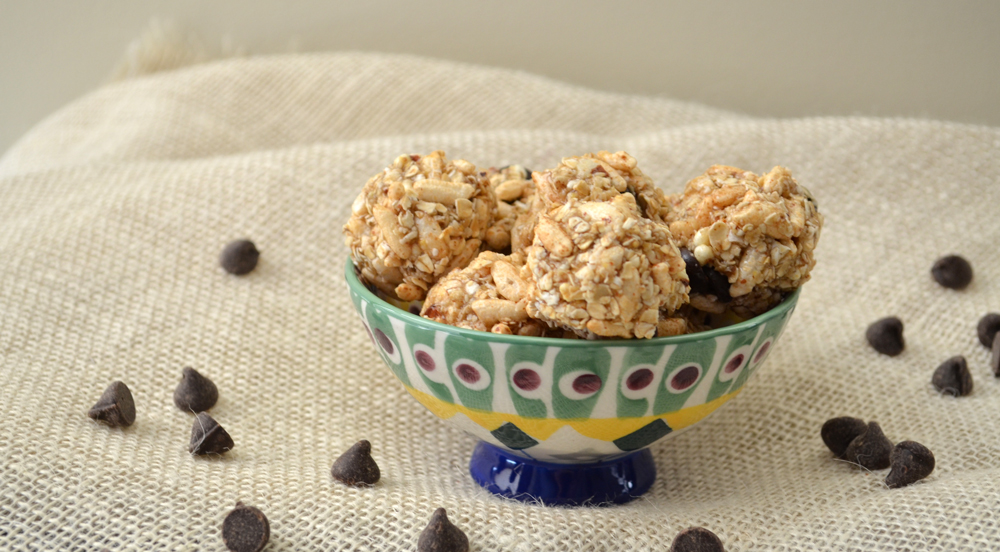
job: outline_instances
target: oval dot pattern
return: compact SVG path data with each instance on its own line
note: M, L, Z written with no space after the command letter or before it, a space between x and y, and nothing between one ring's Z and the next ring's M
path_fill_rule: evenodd
M522 368L515 372L512 379L515 387L524 391L533 391L539 388L541 381L541 377L537 371L527 368Z
M682 367L674 372L668 380L667 384L670 390L676 392L682 392L693 386L699 379L702 371L700 366L692 364Z

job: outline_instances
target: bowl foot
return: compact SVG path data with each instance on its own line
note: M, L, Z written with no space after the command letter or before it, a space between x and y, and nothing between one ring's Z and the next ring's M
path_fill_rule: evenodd
M612 460L585 464L563 464L540 461L517 456L491 444L480 441L474 449L470 463L470 471L474 480L487 490L497 495L527 502L538 502L547 505L605 505L626 503L643 494L650 488L656 477L656 470L651 452L646 448Z

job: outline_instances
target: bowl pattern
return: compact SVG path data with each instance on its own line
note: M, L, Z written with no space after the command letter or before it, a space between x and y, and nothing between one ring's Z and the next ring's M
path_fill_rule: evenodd
M663 437L698 422L735 396L763 363L794 310L798 292L767 313L746 322L700 334L646 340L584 341L508 336L455 328L430 321L386 303L362 286L348 266L350 297L378 354L411 395L437 416L452 422L478 438L524 457L549 462L574 463L604 461L643 448Z

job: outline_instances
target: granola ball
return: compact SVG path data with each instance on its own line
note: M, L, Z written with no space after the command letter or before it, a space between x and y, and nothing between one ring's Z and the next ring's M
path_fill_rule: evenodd
M496 252L522 251L525 246L513 247L511 234L519 217L528 215L532 210L532 204L536 196L535 187L530 171L518 165L512 165L499 169L491 168L487 170L485 175L496 198L496 211L493 224L487 231L485 240L487 247Z
M426 156L412 155L399 156L391 165L368 181L352 206L352 216L344 227L345 238L351 257L364 279L382 291L405 301L420 300L439 278L454 268L465 266L479 251L496 208L494 196L486 180L472 163L462 160L449 161L441 150Z
M541 336L547 328L544 323L529 318L526 307L530 294L530 283L521 276L525 258L520 254L504 255L484 250L472 261L468 267L453 271L438 281L429 291L420 314L428 319L458 327L503 334L514 334L526 336Z
M527 266L536 286L527 308L528 315L576 332L583 337L651 338L656 335L661 309L671 313L688 301L688 282L684 263L666 225L642 217L634 197L629 194L617 194L608 201L571 202L538 216L532 245L527 250Z
M704 174L688 182L683 193L670 197L673 208L669 218L669 227L686 260L691 283L691 304L697 309L710 312L724 312L727 307L744 316L760 314L780 302L784 294L798 287L808 280L815 262L814 253L823 221L814 200L805 188L797 184L787 169L776 167L763 176L729 166L713 166Z
M637 166L636 160L625 152L612 153L601 151L577 157L564 158L556 168L533 174L543 209L547 211L571 201L609 201L625 192L632 195L643 217L659 222L665 222L671 208L664 194Z

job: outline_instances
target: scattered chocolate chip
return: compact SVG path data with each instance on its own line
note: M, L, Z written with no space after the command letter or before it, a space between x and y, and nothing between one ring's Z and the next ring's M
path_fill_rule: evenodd
M851 417L837 417L826 421L823 425L821 431L821 436L824 442L834 455L839 458L843 458L848 446L855 438L864 433L867 429L867 425L862 419Z
M430 521L419 537L417 547L418 552L467 552L469 548L469 541L464 532L449 521L444 508L438 508L432 516Z
M352 446L335 461L332 467L331 474L337 480L348 485L359 486L374 485L380 478L380 470L371 455L371 443L366 440L361 440Z
M226 430L207 413L201 412L196 417L193 425L189 448L189 452L196 455L219 454L229 451L235 446L233 440Z
M933 453L923 445L913 441L904 441L897 444L893 449L891 455L891 469L885 479L885 484L890 488L897 488L909 485L928 476L933 470L935 466L935 459Z
M901 353L904 348L903 329L903 322L897 317L886 317L871 324L866 331L866 337L870 345L879 353L890 356L895 356Z
M890 456L893 450L893 444L884 434L877 422L869 422L866 431L851 441L844 453L844 459L869 470L876 470L890 467Z
M136 414L133 397L127 386L122 381L115 381L105 390L97 402L88 412L89 417L113 427L122 426L127 427L135 422Z
M1000 378L1000 332L994 338L991 349L990 366L995 376Z
M719 537L709 530L701 527L691 527L680 532L675 538L668 552L724 552L724 547L722 542Z
M236 275L244 275L254 270L257 265L259 257L259 252L251 241L243 239L231 242L225 247L220 256L219 261L221 265L228 273Z
M973 271L969 262L961 256L955 255L950 255L938 259L933 265L931 271L932 276L937 283L946 288L960 290L968 286L973 277Z
M932 383L937 390L942 393L954 396L965 396L970 394L973 389L973 383L972 376L968 368L966 359L963 356L959 355L948 359L938 366L932 377Z
M995 336L1000 330L1000 314L996 313L988 313L979 320L977 326L977 331L980 342L986 347L991 347Z
M238 502L235 508L226 517L223 523L223 539L226 547L232 552L258 552L263 549L269 540L270 534L269 522L264 514L257 508Z
M208 410L214 406L218 399L218 391L216 385L210 380L192 368L186 366L182 371L182 380L175 389L173 397L176 406L183 411L196 413Z

